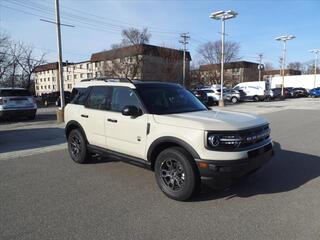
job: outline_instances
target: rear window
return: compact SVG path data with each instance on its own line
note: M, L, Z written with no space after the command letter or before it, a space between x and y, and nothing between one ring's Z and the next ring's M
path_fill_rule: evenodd
M0 95L1 97L18 96L31 96L30 92L27 90L10 89L6 89L4 90L0 90Z
M71 103L76 104L84 105L85 102L88 94L87 88L73 88L70 99Z

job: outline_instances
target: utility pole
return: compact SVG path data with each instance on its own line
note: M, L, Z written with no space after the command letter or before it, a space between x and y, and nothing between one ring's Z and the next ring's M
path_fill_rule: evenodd
M318 61L318 57L320 52L320 49L315 49L311 50L308 52L315 53L315 57L314 68L314 88L316 88L317 74Z
M187 44L189 43L188 40L189 39L190 39L189 33L183 33L179 36L182 38L179 42L183 44L183 85L185 88L186 84L186 56Z
M63 72L62 52L61 35L61 25L70 27L74 27L74 26L66 24L61 24L60 21L59 0L55 0L55 8L56 22L50 21L51 20L40 19L40 21L42 21L52 23L56 25L57 38L58 58L58 69L57 82L57 86L60 92L60 102L61 104L59 110L57 110L57 121L60 122L64 122L64 112L65 102L64 93Z
M261 76L262 62L263 54L261 53L257 56L259 56L259 83L261 80Z

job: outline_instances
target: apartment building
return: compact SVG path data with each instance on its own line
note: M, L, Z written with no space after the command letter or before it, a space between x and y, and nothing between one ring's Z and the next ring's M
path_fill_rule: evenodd
M90 60L76 63L63 62L64 90L71 91L75 83L83 79L102 76L113 77L126 77L130 79L173 82L182 84L183 78L183 51L174 49L150 45L144 44L130 46L92 54ZM35 70L35 87L36 95L58 91L57 80L58 66L57 62L39 66ZM189 68L191 59L189 51L186 54L186 72L189 72Z
M259 72L258 68L259 64L257 63L245 61L238 61L236 62L224 63L224 85L231 87L241 82L256 81L258 80ZM200 65L199 69L191 71L192 85L194 86L198 84L208 85L220 83L221 75L221 64L208 64L206 65Z
M58 67L58 62L53 62L55 63L50 63L39 66L35 69L35 90L37 97L45 93L51 93L49 92L59 91L57 83ZM64 90L71 91L71 90L76 82L93 76L93 72L92 63L89 61L83 61L85 62L72 63L64 62L63 65Z

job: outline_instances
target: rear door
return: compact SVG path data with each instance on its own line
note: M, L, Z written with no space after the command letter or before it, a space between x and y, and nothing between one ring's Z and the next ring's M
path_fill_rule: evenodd
M134 90L127 87L113 87L113 90L111 106L111 111L108 111L105 134L106 133L108 149L125 154L144 159L145 155L145 149L147 133L148 114L144 114L138 117L126 116L122 115L122 111L125 106L132 105L142 109L141 103Z
M89 144L105 148L107 147L106 137L105 133L106 121L111 104L112 87L104 86L95 86L90 88L86 101L79 111L80 118L80 122L85 132Z

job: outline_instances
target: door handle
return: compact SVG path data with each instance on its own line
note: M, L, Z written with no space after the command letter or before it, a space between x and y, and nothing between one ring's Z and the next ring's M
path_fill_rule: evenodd
M81 114L81 117L88 118L90 116L83 114Z
M114 123L117 123L117 120L116 119L112 119L108 118L107 121Z

